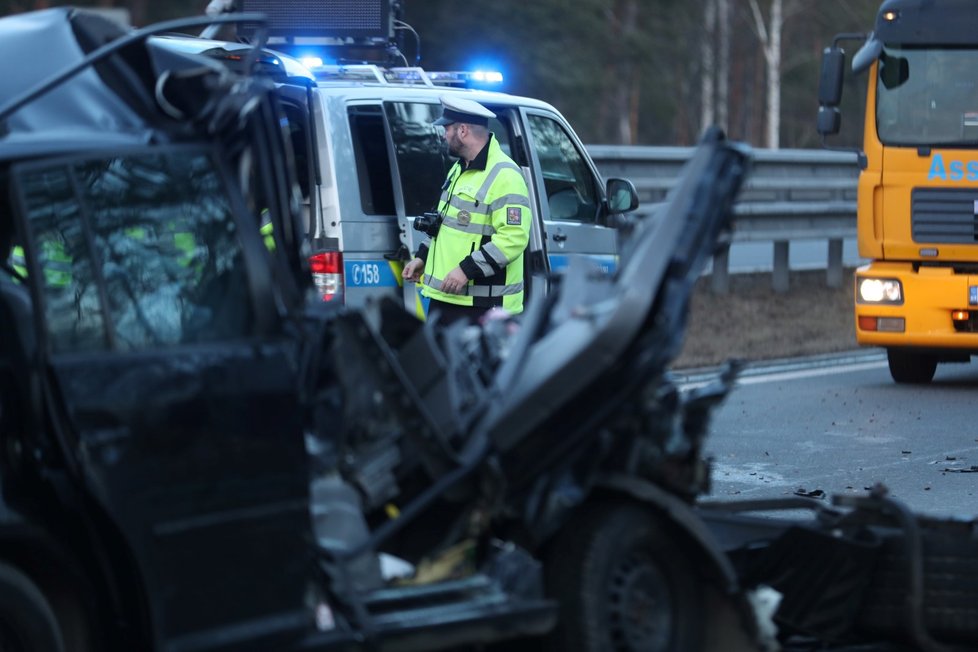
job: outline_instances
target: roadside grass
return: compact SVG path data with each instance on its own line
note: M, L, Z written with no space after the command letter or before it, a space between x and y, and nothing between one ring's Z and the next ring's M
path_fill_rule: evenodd
M677 369L715 366L733 357L748 361L794 357L857 349L853 321L853 293L852 270L846 269L841 288L826 287L825 270L791 271L788 293L776 293L771 289L771 273L743 274L731 275L730 292L724 296L711 292L709 276L699 279L691 300L689 319L684 346L680 355L672 366Z

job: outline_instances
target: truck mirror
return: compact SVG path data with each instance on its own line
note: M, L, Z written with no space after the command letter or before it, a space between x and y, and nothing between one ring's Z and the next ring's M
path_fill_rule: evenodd
M839 109L835 106L820 106L817 118L817 129L818 133L824 136L837 134L840 130L841 116Z
M843 74L845 62L845 53L843 49L834 46L824 49L823 55L818 94L819 105L834 107L840 105L843 87Z
M606 189L606 194L608 202L609 212L614 213L622 213L635 210L639 205L639 199L633 183L627 179L615 178L611 178L607 180Z

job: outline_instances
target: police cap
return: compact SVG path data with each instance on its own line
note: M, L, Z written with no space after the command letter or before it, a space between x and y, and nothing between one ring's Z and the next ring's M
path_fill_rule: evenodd
M441 100L443 107L443 115L432 124L446 126L457 122L476 125L487 126L490 118L495 118L495 114L477 102L469 99L443 96Z

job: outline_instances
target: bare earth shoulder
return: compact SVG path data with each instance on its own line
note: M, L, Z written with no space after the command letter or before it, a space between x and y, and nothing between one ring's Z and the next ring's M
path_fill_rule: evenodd
M692 297L685 346L672 368L685 369L717 365L731 358L739 358L747 361L784 358L857 349L854 332L852 270L846 270L841 288L826 287L824 270L791 272L789 293L779 294L771 290L771 273L732 275L730 294L718 295L711 292L709 277L700 279Z

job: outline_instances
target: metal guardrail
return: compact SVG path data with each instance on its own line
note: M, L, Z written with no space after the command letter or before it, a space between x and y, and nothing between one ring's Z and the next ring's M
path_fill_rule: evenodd
M829 241L825 283L831 287L839 287L843 280L842 256L844 239L856 237L856 195L859 167L854 153L821 150L793 149L774 150L754 149L754 165L734 208L736 217L733 238L735 242L773 242L773 265L772 286L776 291L787 292L789 284L788 254L790 241L821 239ZM587 149L605 178L613 176L630 179L635 185L643 205L649 207L661 202L677 179L682 166L691 156L695 147L665 147L590 145ZM712 281L714 291L725 292L729 289L729 255L725 250L714 258Z

